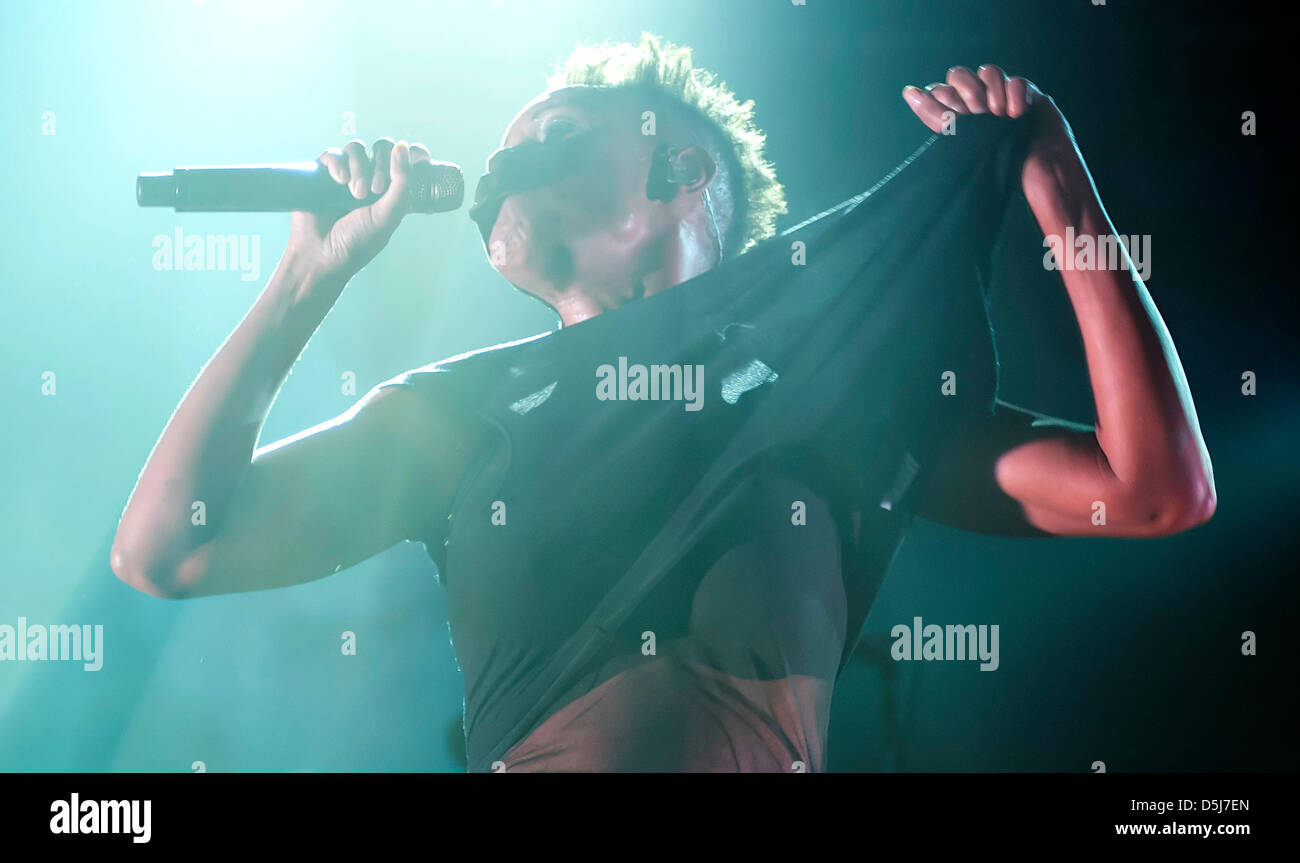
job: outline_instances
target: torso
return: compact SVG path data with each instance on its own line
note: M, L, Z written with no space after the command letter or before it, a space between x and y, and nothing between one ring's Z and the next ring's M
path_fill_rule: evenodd
M847 612L838 533L828 507L809 487L771 470L751 477L748 488L707 539L637 610L619 635L622 648L592 675L593 688L568 703L502 758L505 770L650 771L814 771L823 769L831 693L845 643ZM803 501L807 523L792 523L792 502Z
M902 534L907 516L881 508L881 473L892 470L896 443L877 426L848 426L805 441L787 431L788 445L767 444L762 423L745 423L765 397L765 390L693 413L671 403L594 402L583 367L550 369L541 339L517 366L513 352L494 350L461 364L459 373L417 374L407 382L450 413L475 413L485 422L466 448L476 453L457 488L447 515L434 515L423 536L444 588L452 641L464 680L466 747L470 770L815 771L824 769L831 693ZM572 657L572 638L625 575L646 561L662 578L563 685L551 686L558 658ZM718 459L742 428L760 444L746 460ZM703 497L696 485L726 463Z
M514 771L733 771L816 772L824 769L831 696L838 672L901 536L902 520L882 510L865 513L872 524L869 537L856 536L852 514L838 511L803 478L775 465L755 470L709 532L639 606L590 670L548 709L543 721L493 764L475 763L509 717L520 713L522 687L578 627L661 518L654 508L664 488L646 487L642 495L623 495L626 511L610 512L611 500L592 500L599 511L573 513L545 506L555 487L545 476L514 495L493 489L499 481L488 463L457 503L441 562L453 641L466 683L466 730L472 768ZM499 492L507 524L492 525L489 511ZM620 481L634 485L649 477L630 470ZM853 557L845 571L844 549Z

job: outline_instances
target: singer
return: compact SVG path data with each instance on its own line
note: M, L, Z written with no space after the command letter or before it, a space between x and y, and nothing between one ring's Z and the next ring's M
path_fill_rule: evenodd
M340 217L299 211L278 268L249 312L213 355L165 427L122 514L110 563L119 578L146 594L174 599L282 587L335 574L406 539L423 540L438 565L465 685L465 731L471 771L822 771L834 681L856 642L867 610L913 515L996 535L1161 537L1209 520L1216 506L1211 466L1175 346L1124 248L1120 266L1059 268L1085 347L1097 422L1082 428L1011 408L964 412L960 423L939 422L940 366L919 370L881 354L879 394L857 400L830 397L834 383L856 373L849 358L861 345L841 304L867 295L881 321L944 323L932 349L986 370L987 325L955 286L935 285L922 268L982 254L979 218L953 225L936 215L964 200L976 215L1010 187L1023 193L1044 236L1115 237L1065 117L1039 88L996 67L952 67L943 82L902 91L920 123L937 133L954 120L961 132L940 138L881 192L817 220L805 253L821 275L785 301L792 328L815 308L825 336L783 355L779 329L709 316L710 303L752 283L796 278L790 242L774 236L783 193L748 104L693 64L690 51L644 35L639 45L582 45L507 128L471 209L492 264L511 284L554 309L560 328L413 371L384 383L337 419L259 448L260 431L276 394L299 354L354 274L380 252L407 213L412 164L431 160L425 147L388 141L354 142L319 158L356 199L379 198ZM598 367L683 363L701 344L704 410L596 398ZM592 650L568 654L625 573L654 573ZM978 374L959 371L956 392L992 396ZM800 353L822 352L822 367L801 378ZM953 290L952 303L919 301L922 289ZM206 533L189 521L193 501L207 505ZM1000 188L994 167L1001 155L1015 154Z

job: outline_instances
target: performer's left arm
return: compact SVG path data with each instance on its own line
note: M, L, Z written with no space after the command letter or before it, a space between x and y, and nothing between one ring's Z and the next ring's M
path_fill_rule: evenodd
M915 507L919 515L963 528L998 534L1149 537L1171 534L1199 525L1212 517L1216 503L1212 469L1183 370L1168 331L1126 251L1121 248L1123 269L1062 269L1061 275L1082 335L1097 419L1094 428L1073 427L1001 405L988 421L957 434L922 477ZM946 83L904 88L903 97L929 129L940 132L947 111L1017 117L1027 113L1034 127L1021 178L1025 196L1044 235L1064 236L1069 225L1077 236L1114 236L1114 231L1068 125L1053 101L1022 77L1009 78L995 66L982 66L976 74L961 66L949 70Z

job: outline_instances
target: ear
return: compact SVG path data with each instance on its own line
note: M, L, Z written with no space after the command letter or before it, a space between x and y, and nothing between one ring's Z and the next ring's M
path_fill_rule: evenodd
M703 191L717 174L717 166L707 151L700 147L689 147L680 151L673 157L670 168L671 181L681 187L681 191L691 193Z

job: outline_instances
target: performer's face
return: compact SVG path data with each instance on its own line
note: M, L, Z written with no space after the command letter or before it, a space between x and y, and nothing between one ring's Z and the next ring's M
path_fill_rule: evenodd
M568 87L541 94L521 110L505 132L502 146L515 146L527 141L555 140L582 130L596 130L593 150L579 172L555 184L509 196L503 203L487 244L492 265L513 284L560 310L566 319L587 317L631 299L644 289L641 279L660 265L655 260L656 250L662 258L663 239L673 226L673 210L646 198L646 183L658 138L642 134L642 106L622 92L584 87Z

